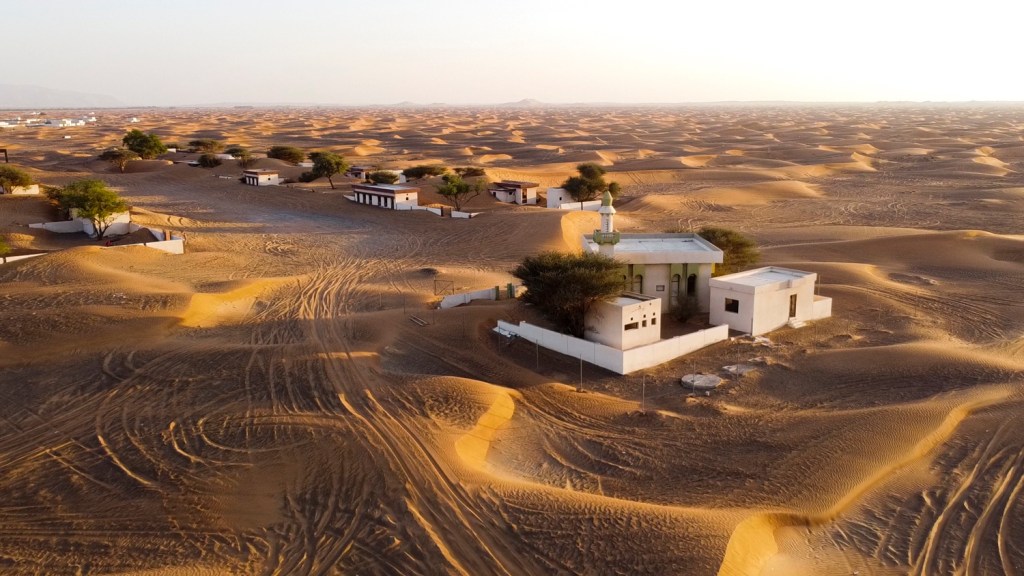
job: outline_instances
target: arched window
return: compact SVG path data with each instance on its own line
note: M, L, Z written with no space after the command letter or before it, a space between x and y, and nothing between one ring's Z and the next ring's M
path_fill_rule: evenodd
M625 291L629 291L631 288L629 279L627 275L623 275L622 278L622 283L624 292Z
M674 306L678 305L680 297L681 277L679 274L674 274L671 279L670 291L669 296L670 302L670 306L674 307Z
M691 297L696 296L697 286L697 276L694 274L690 274L687 278L687 286L686 284L687 295Z

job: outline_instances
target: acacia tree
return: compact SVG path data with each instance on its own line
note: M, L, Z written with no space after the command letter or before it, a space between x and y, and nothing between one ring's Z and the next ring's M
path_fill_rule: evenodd
M0 236L0 256L4 256L9 253L10 253L11 249L4 238Z
M741 271L750 268L760 260L760 254L753 240L734 230L710 226L705 226L699 230L698 234L724 252L723 263L715 269L715 275L723 275Z
M214 154L210 153L204 153L199 157L198 162L200 167L207 168L213 168L221 165L222 163L221 159Z
M385 170L376 170L367 174L367 179L375 184L393 184L397 183L399 179L399 175L393 171Z
M333 176L346 172L350 165L345 161L343 157L331 152L312 152L309 156L313 163L311 174L314 178L327 177L332 189L336 189L333 183Z
M167 152L167 148L162 142L158 136L152 133L146 134L137 129L133 129L124 136L122 142L125 147L134 152L144 159L151 159L155 158L159 155Z
M485 188L487 183L485 179L478 179L472 182L465 180L457 174L448 174L443 177L443 184L436 186L438 194L444 197L453 204L454 209L457 211L462 211L462 204L479 195Z
M61 208L68 211L75 209L77 217L84 218L90 221L96 231L98 240L102 238L111 224L113 216L128 209L128 204L102 181L97 179L82 179L71 183L55 192L52 197L56 199Z
M244 147L235 145L226 149L225 153L234 157L237 161L240 167L244 169L250 168L255 163L256 159L249 150Z
M280 159L294 164L298 164L304 161L306 157L306 153L302 150L298 148L287 146L274 146L268 151L267 156L269 158Z
M189 145L193 150L205 153L213 154L218 153L224 148L224 144L222 142L212 139L198 139L189 142Z
M0 165L0 186L4 193L12 193L14 187L29 186L33 184L33 180L30 174L16 167L4 164L6 165Z
M126 148L111 148L100 154L99 159L109 162L118 168L121 173L124 173L128 162L139 159L139 154Z
M447 168L442 165L421 165L413 167L407 168L402 173L408 178L406 179L417 180L429 176L439 176L444 174L447 172Z
M612 259L596 253L585 253L571 254L555 252L545 252L528 256L512 271L512 275L521 280L527 291L520 297L525 302L535 306L560 330L580 338L584 337L586 313L598 302L608 300L622 292L621 265Z
M606 172L603 167L593 163L584 163L577 166L578 176L574 176L567 179L562 186L576 202L580 202L594 200L606 191L610 191L613 197L617 197L620 191L620 185L615 182L607 183L603 177Z

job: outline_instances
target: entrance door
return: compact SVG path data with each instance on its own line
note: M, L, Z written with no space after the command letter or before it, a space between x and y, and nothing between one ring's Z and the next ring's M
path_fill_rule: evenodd
M797 313L797 294L791 294L789 301L789 317L794 318Z

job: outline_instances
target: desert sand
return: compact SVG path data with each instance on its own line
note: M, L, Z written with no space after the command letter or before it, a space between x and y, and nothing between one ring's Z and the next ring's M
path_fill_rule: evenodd
M101 176L131 202L135 222L185 233L188 253L175 256L140 247L116 248L25 227L50 215L41 200L0 197L0 232L17 251L53 250L52 254L0 266L0 572L7 574L631 574L758 575L1024 574L1024 395L1024 107L880 106L572 109L161 109L102 111L96 125L64 129L22 129L0 132L0 146L45 185ZM353 163L399 168L431 162L486 167L489 176L559 184L580 161L600 162L623 187L616 226L623 231L690 230L708 224L737 228L758 240L766 262L818 272L821 293L834 299L833 319L772 333L770 347L739 338L625 378L585 365L567 358L494 335L495 320L529 318L534 313L511 301L481 302L433 311L438 285L470 290L505 284L516 261L542 249L574 250L578 231L594 229L597 215L502 205L484 194L468 204L480 217L463 221L354 205L325 182L261 188L243 186L232 162L211 170L172 163L195 155L173 154L116 172L95 157L131 127L156 132L168 143L211 137L263 151L273 144L337 150ZM718 374L737 362L757 368L707 396L689 397L678 377L695 370ZM303 170L264 158L256 164L294 178ZM426 180L420 203L440 201Z

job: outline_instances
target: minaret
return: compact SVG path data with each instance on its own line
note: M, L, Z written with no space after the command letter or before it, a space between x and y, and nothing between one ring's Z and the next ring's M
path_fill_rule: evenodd
M601 229L594 232L594 241L598 245L600 254L610 257L614 257L614 245L619 242L619 235L614 229L614 215L616 211L612 204L612 196L610 191L605 191L602 200L602 204L598 211L601 219Z

